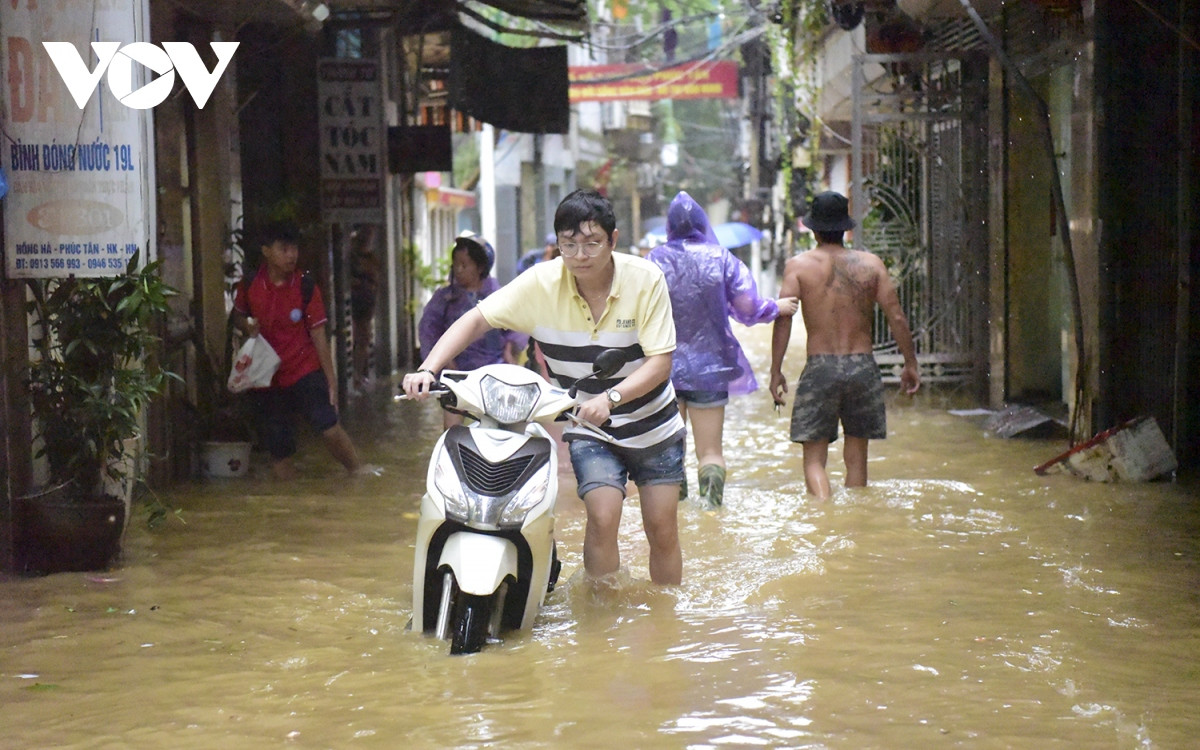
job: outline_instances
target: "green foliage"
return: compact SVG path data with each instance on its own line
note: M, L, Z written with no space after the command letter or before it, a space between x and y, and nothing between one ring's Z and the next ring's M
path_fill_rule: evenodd
M682 132L680 162L675 167L664 170L662 201L667 202L680 190L688 190L697 200L706 201L718 191L730 198L740 194L741 170L741 159L737 158L740 121L740 113L726 101L714 99L679 100L672 104L673 118Z
M402 250L401 257L404 267L408 269L413 282L423 288L431 291L443 286L448 282L452 260L451 254L447 252L438 257L432 264L425 263L414 245L406 244ZM416 314L418 306L417 297L409 300L408 309L409 314Z
M29 363L28 392L42 446L37 455L47 457L52 483L72 482L86 495L93 491L102 471L117 482L138 473L123 442L138 435L140 410L164 387L166 378L174 376L158 367L151 356L158 341L152 328L168 309L168 298L177 293L161 280L158 261L138 269L136 253L123 275L96 278L35 279L28 282L33 300L27 305L34 327L34 344L41 357Z
M404 247L403 257L414 281L423 288L432 291L446 284L449 278L452 257L450 253L445 253L431 264L424 263L414 245L409 244Z
M153 530L159 528L166 523L167 519L173 518L186 526L182 509L169 505L143 481L138 484L143 491L142 496L147 508L147 527Z
M780 6L781 28L775 52L787 61L786 75L779 74L777 109L789 115L780 119L786 128L780 133L781 143L788 144L788 152L782 162L784 192L783 201L787 226L794 226L796 218L806 210L808 198L819 189L820 173L810 165L817 164L822 128L816 106L821 94L817 73L817 61L825 33L831 22L827 0L784 0ZM812 237L805 232L797 238L797 245L809 245ZM777 63L777 70L784 70L785 66Z

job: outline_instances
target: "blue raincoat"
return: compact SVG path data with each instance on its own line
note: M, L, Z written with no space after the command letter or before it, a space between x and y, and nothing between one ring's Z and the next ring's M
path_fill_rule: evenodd
M667 214L667 242L651 251L647 257L663 270L668 285L676 329L677 347L673 357L672 382L676 390L704 390L727 391L732 395L744 395L757 389L758 385L748 361L730 326L730 317L747 326L772 321L779 315L776 300L760 298L753 277L744 263L719 244L703 209L684 191L673 199Z

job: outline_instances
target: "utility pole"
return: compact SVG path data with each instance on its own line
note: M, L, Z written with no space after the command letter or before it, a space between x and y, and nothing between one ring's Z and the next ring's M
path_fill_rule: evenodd
M517 254L519 259L524 247L541 246L545 228L542 222L546 220L546 188L543 143L544 135L536 132L533 136L534 156L533 160L534 180L534 224L532 228L532 239L518 237ZM525 230L528 235L530 230Z
M763 135L766 116L766 81L769 70L766 64L768 50L759 39L742 46L743 56L746 62L746 104L749 127L747 145L748 173L743 188L743 202L746 207L761 205L760 201L764 139ZM761 285L762 267L761 243L756 241L751 244L750 270L755 281ZM743 216L750 223L757 223L757 217Z
M631 162L630 167L627 171L628 177L628 185L630 193L631 207L631 218L630 237L626 244L636 244L641 235L640 198L638 184L638 176L635 163Z
M488 123L483 123L479 136L480 140L479 156L480 164L479 195L480 227L482 236L495 241L497 228L496 215L496 194L494 152L495 140L494 127Z

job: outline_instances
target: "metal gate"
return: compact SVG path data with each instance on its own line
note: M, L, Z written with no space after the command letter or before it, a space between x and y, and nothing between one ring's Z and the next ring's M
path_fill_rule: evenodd
M987 238L985 228L987 201L986 139L986 64L979 67L963 56L940 54L862 54L854 57L852 212L857 223L854 246L877 253L890 269L912 331L923 381L981 386L986 372ZM874 327L874 352L886 381L898 381L902 360L882 312L877 309Z

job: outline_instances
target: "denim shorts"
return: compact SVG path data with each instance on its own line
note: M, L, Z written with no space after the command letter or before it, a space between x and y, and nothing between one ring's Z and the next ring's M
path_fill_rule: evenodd
M676 390L677 399L682 402L689 408L713 408L727 405L729 398L729 391L701 390Z
M681 484L684 479L684 437L680 435L651 448L637 449L621 448L609 443L584 438L572 440L569 444L571 460L576 477L578 494L582 499L592 490L605 486L617 488L624 494L627 481L631 478L637 486L664 484Z
M337 411L330 402L328 381L320 369L304 376L291 386L251 391L255 400L259 418L262 442L274 460L280 460L293 455L297 449L293 423L296 414L302 415L317 432L322 433L338 424Z

